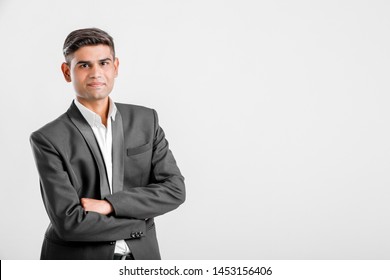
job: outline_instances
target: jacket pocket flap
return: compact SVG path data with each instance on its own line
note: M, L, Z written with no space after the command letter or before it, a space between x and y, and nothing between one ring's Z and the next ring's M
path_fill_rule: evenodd
M150 148L151 150L152 142L150 142L148 143L138 147L132 148L128 148L127 151L127 156L130 156L140 154L149 150Z

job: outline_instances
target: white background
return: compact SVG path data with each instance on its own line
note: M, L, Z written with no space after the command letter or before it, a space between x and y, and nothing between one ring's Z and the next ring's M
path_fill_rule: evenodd
M74 96L72 86L64 81L60 72L63 41L71 30L87 27L99 27L109 32L114 38L120 63L120 73L112 96L115 101L144 105L156 109L176 159L186 179L187 201L179 209L156 219L161 252L164 259L390 259L390 175L389 87L390 61L390 2L384 0L276 1L203 1L100 1L0 0L0 92L1 96L0 179L1 192L0 203L1 222L0 259L38 259L42 240L48 221L40 195L38 177L29 143L29 134L66 111Z

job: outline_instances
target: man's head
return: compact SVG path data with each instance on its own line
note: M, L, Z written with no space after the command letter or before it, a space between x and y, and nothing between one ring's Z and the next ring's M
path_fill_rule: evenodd
M85 105L85 103L93 103L99 100L106 100L113 88L115 79L118 73L119 62L115 55L114 43L112 37L102 30L95 28L89 28L72 31L65 40L63 51L66 61L62 64L61 68L66 81L72 83L76 92L78 100Z

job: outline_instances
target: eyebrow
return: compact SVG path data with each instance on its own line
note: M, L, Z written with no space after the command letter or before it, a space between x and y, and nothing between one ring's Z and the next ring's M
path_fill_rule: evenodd
M81 64L91 64L91 61L78 61L76 64L76 65ZM99 62L112 61L112 59L108 57L109 58L100 59Z

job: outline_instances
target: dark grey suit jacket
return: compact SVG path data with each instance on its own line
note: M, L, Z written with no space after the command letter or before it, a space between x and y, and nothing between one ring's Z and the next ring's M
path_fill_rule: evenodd
M113 194L110 194L104 161L97 142L92 130L73 102L67 112L32 134L30 139L40 179L40 186L44 204L51 222L46 232L42 248L41 259L112 259L115 247L115 241L124 239L136 259L160 259L160 255L155 230L154 218L178 207L185 199L184 179L169 148L163 130L159 125L157 115L154 110L139 106L115 103L118 109L115 119L112 123L113 141ZM79 201L82 197L108 200L114 208L114 214L107 216L94 212L85 212Z

